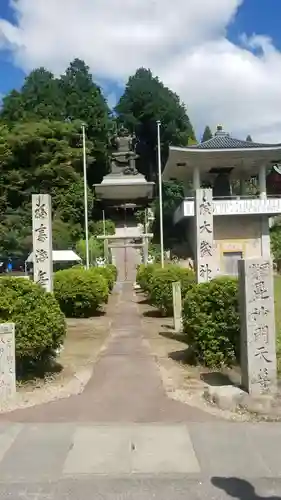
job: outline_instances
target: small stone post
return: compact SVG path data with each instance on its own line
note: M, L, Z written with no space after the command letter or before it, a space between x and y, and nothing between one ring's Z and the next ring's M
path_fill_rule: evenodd
M14 397L16 393L16 378L15 355L15 323L2 323L0 326L0 404L5 401Z
M271 259L251 259L239 261L239 293L241 324L241 363L242 385L248 392L251 396L259 396L263 394L274 394L277 389L277 371L276 348L274 302L273 274Z
M149 238L145 237L143 239L143 256L144 264L146 265L148 264L149 250L149 244L148 239Z
M53 292L53 272L52 249L52 218L51 199L50 195L44 194L34 194L32 197L33 232L33 264L34 282L41 284L45 288L47 292Z
M172 284L173 298L173 304L174 324L174 328L176 332L181 332L182 330L182 303L181 286L181 282L173 282Z
M197 283L207 282L211 280L215 277L214 262L213 253L214 255L213 232L213 208L212 189L196 189L195 196L195 230L196 252L196 271Z
M108 238L105 238L104 241L104 258L105 258L107 263L110 263L109 254L109 245Z

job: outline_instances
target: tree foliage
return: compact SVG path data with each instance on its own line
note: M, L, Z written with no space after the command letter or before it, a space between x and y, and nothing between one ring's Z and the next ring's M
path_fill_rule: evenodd
M247 142L253 142L251 135L248 135L246 139Z
M170 238L178 238L177 232L178 228L174 226L173 221L173 216L176 209L184 199L184 188L182 183L178 181L167 181L162 183L162 197L163 215L163 219L164 239L166 243ZM155 218L152 231L153 231L156 241L158 241L159 235L159 229L160 225L159 221L160 215L159 196L153 201L153 207Z
M207 125L205 128L202 138L202 142L204 142L208 140L212 139L213 135L209 126Z
M157 170L157 129L156 123L159 119L161 123L161 143L163 155L162 158L162 165L167 155L169 143L178 146L187 146L189 138L195 139L195 135L184 105L180 101L179 97L162 83L158 78L153 76L152 72L149 69L139 68L134 75L129 78L124 93L120 99L116 109L118 117L118 121L127 127L131 133L135 133L138 141L138 151L141 156L138 166L139 170L149 178L155 179Z
M108 167L108 155L109 133L111 129L111 120L108 106L99 86L94 83L88 66L81 59L75 59L60 78L55 78L52 73L43 68L36 69L27 76L20 92L14 90L4 98L0 118L2 122L10 126L20 122L37 122L42 120L59 121L84 122L87 126L87 135L91 143L92 167L89 171L89 183L100 182Z
M68 247L72 240L81 235L84 224L84 202L83 171L80 126L80 122L69 123L44 121L39 122L30 122L18 123L10 127L4 125L0 126L0 200L1 216L0 233L2 237L0 243L0 254L24 255L31 249L31 201L33 193L43 192L51 195L54 221L55 246L62 247L62 227L64 233L71 231L66 238ZM86 147L89 154L89 168L91 165L91 156L92 144L89 140ZM93 196L90 188L88 192L89 212L93 204ZM55 230L60 225L59 231Z

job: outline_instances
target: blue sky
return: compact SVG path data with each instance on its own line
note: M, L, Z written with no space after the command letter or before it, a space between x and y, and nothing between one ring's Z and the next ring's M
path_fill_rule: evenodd
M281 32L280 28L281 16L281 0L246 0L239 9L235 22L230 25L228 29L228 37L235 42L239 42L239 35L244 32L250 35L253 33L265 33L273 38L274 44L281 50ZM0 93L4 94L13 88L19 88L25 75L23 71L15 66L12 61L11 55L7 50L0 52ZM15 18L13 10L9 7L9 0L0 0L0 18L15 22Z
M41 65L58 74L62 73L70 61L75 57L83 58L90 67L97 82L102 83L110 103L114 103L128 77L140 66L150 67L166 84L178 93L187 106L196 129L201 129L207 122L214 128L218 122L223 122L230 131L241 135L250 133L260 140L281 140L281 123L277 109L281 109L281 0L183 0L141 0L129 3L125 0L71 0L14 0L17 12L11 9L9 0L0 0L0 94L4 95L14 88L20 88L26 72ZM18 16L19 24L15 24Z

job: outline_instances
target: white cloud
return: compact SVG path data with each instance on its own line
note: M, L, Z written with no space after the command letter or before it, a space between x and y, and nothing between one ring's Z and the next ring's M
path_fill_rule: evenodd
M10 48L16 64L27 71L39 66L44 66L56 73L63 72L69 61L76 57L84 58L97 79L109 79L121 84L140 66L149 67L168 85L179 94L188 107L191 118L199 131L207 123L214 127L221 122L226 128L242 137L250 133L255 140L281 141L281 55L268 37L263 35L241 36L241 46L234 45L226 37L226 31L243 0L155 0L12 0L17 19L17 26L0 19L0 48Z

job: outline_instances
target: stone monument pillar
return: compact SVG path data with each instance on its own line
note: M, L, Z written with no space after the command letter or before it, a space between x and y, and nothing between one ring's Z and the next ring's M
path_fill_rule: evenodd
M52 250L52 220L51 199L50 195L44 194L33 194L32 199L33 235L33 264L34 282L41 284L47 292L53 292L53 273Z
M215 277L214 255L213 232L213 208L212 189L197 189L195 193L195 232L196 254L196 271L197 283L207 282L211 280Z
M2 323L0 326L0 403L14 397L16 392L16 378L15 355L15 323Z
M253 396L258 396L264 394L275 394L277 387L277 371L276 348L274 302L274 297L272 263L270 259L251 259L239 261L239 292L241 323L241 362L242 386Z
M179 333L182 332L182 301L181 286L181 282L173 282L172 284L173 300L173 307L174 323L174 327L175 331Z

